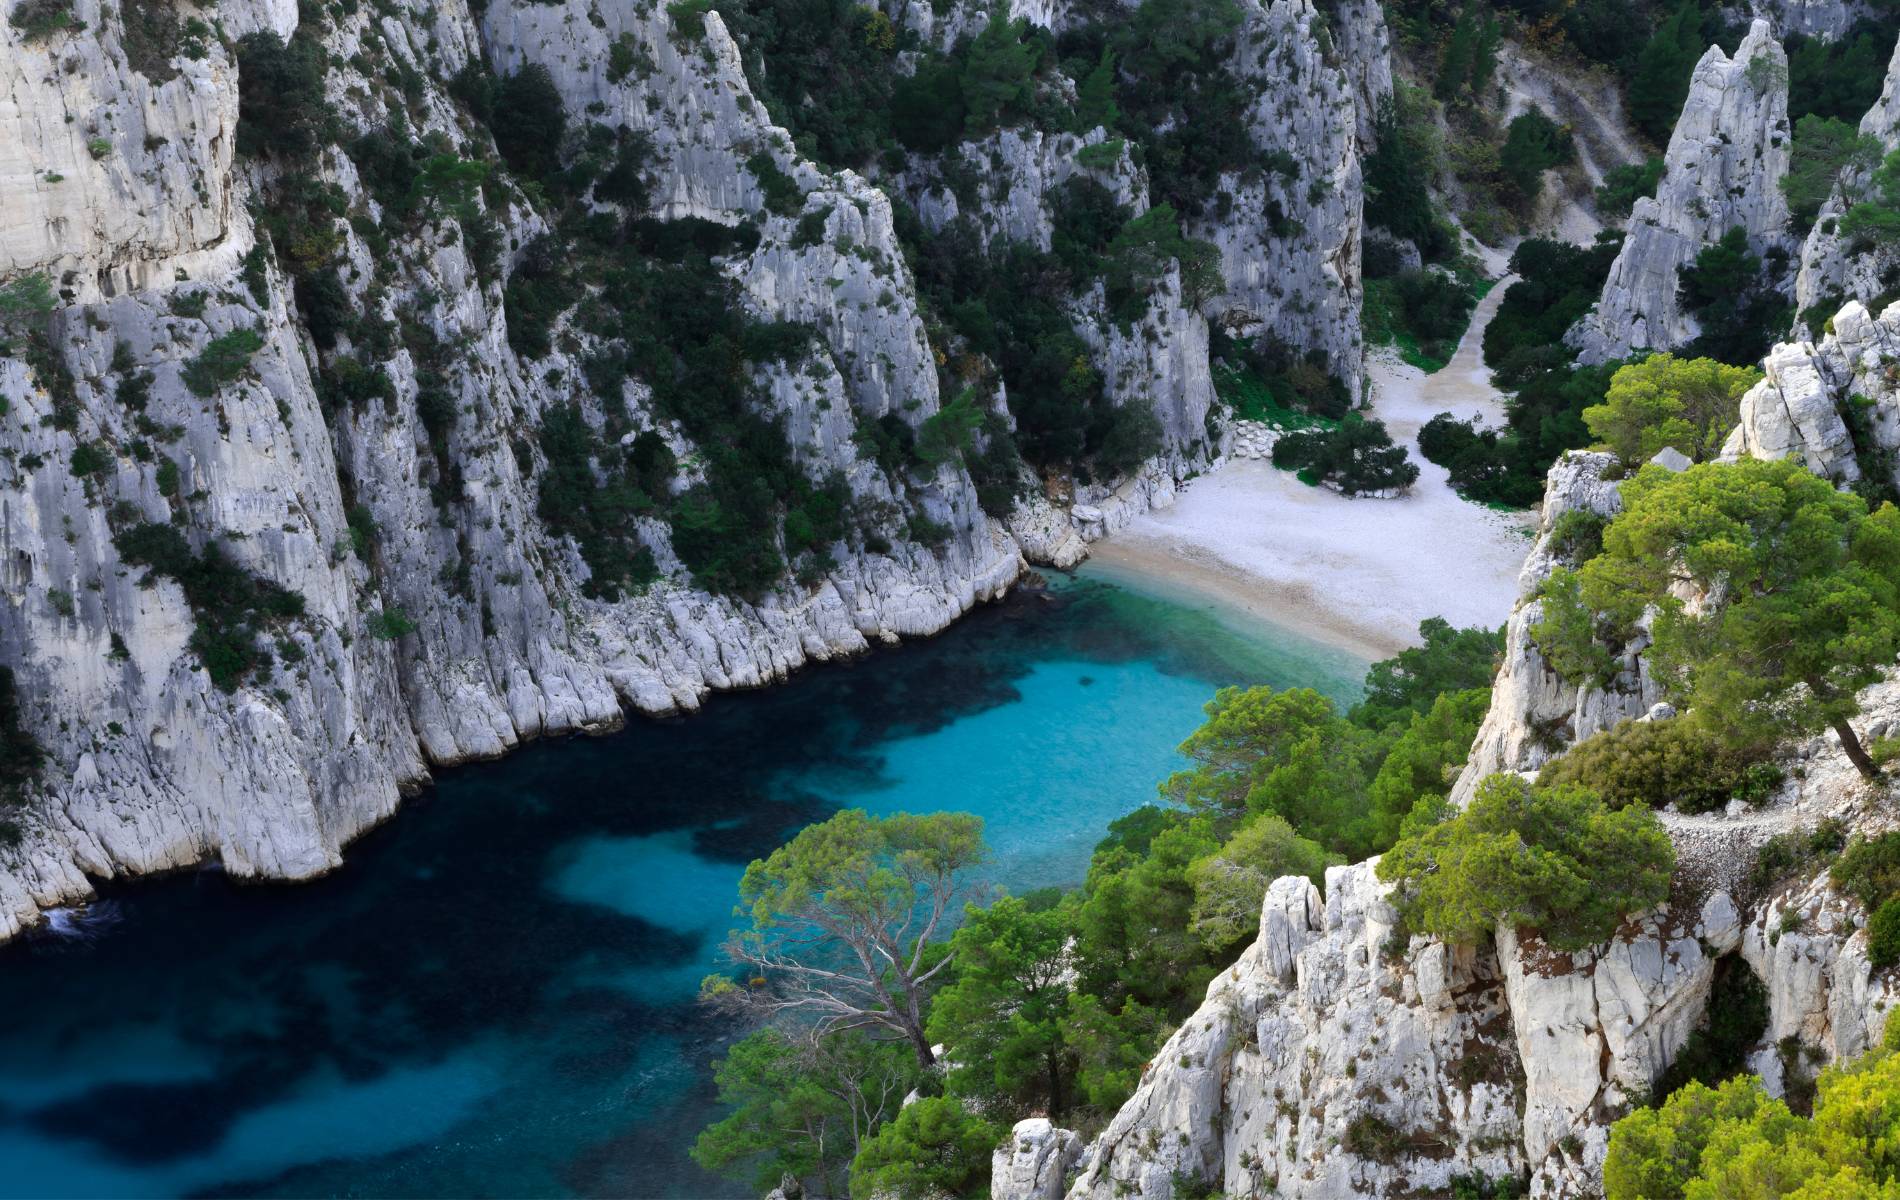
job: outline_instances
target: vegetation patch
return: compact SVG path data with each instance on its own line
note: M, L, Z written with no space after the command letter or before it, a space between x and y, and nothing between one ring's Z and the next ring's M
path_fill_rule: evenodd
M195 552L182 534L171 525L146 522L114 534L113 541L123 562L148 568L147 586L153 576L166 576L180 585L197 621L190 643L216 686L230 693L260 668L268 668L274 659L263 639L263 633L305 613L304 597L233 563L215 541Z

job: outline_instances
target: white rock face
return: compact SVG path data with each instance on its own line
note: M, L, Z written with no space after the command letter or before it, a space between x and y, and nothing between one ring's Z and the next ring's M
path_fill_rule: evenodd
M1889 362L1900 352L1900 308L1891 307L1877 320L1858 302L1850 302L1832 319L1833 331L1820 341L1777 344L1764 360L1765 378L1742 397L1739 424L1723 447L1723 458L1753 457L1771 459L1795 456L1812 472L1845 485L1861 479L1863 455L1873 458L1900 445L1900 381L1890 378ZM1861 430L1850 429L1846 418L1860 407Z
M1557 953L1534 935L1503 927L1491 948L1459 948L1417 936L1400 949L1374 861L1328 870L1324 900L1305 878L1280 878L1266 893L1258 941L1210 986L1206 1000L1156 1055L1136 1094L1083 1155L1070 1198L1169 1197L1176 1178L1190 1176L1227 1194L1330 1198L1439 1192L1458 1174L1528 1179L1533 1197L1598 1196L1610 1125L1655 1086L1702 1020L1719 969L1752 968L1767 985L1770 1021L1748 1064L1777 1093L1788 1084L1780 1039L1795 1038L1794 1068L1811 1078L1820 1065L1865 1051L1900 1000L1900 983L1865 964L1865 911L1830 888L1824 868L1752 896L1744 889L1763 840L1832 815L1869 834L1894 826L1894 818L1862 795L1838 746L1799 748L1806 772L1770 808L1736 817L1663 815L1679 859L1670 902L1629 919L1603 946ZM1865 697L1869 728L1900 720L1900 686L1887 683Z
M1614 460L1607 454L1570 452L1553 465L1549 474L1538 538L1520 576L1518 605L1507 624L1503 666L1493 684L1492 702L1449 799L1458 804L1468 803L1481 779L1496 772L1532 772L1572 743L1623 720L1643 716L1662 696L1640 660L1640 646L1631 647L1622 660L1620 673L1608 689L1572 685L1551 668L1535 645L1530 632L1543 613L1537 593L1553 570L1562 565L1550 538L1558 520L1568 511L1585 510L1607 518L1621 510L1617 485L1601 477Z
M1225 1194L1345 1197L1443 1189L1455 1173L1516 1174L1522 1169L1514 1078L1520 1068L1503 1010L1495 956L1418 940L1396 956L1387 946L1394 918L1370 862L1327 871L1325 901L1307 880L1291 876L1274 882L1264 902L1260 940L1210 986L1206 1002L1160 1050L1139 1090L1089 1149L1069 1196L1167 1198L1177 1172L1215 1185Z
M1299 352L1320 352L1356 398L1362 387L1360 243L1363 191L1359 162L1367 148L1377 105L1391 90L1387 32L1376 3L1343 7L1330 27L1341 30L1335 56L1322 47L1321 17L1308 0L1242 0L1243 24L1237 36L1233 70L1260 89L1249 115L1250 134L1262 150L1284 154L1292 172L1270 170L1255 178L1223 177L1221 191L1232 197L1231 212L1189 226L1191 235L1214 243L1220 250L1225 293L1207 306L1223 325L1242 335L1264 334Z
M1787 116L1787 60L1767 21L1757 19L1732 58L1712 46L1694 69L1689 93L1667 149L1665 173L1655 197L1638 199L1632 212L1625 243L1608 276L1596 309L1573 330L1570 339L1586 363L1624 357L1638 349L1671 349L1692 340L1701 331L1692 316L1682 310L1677 295L1681 268L1692 265L1698 252L1735 227L1745 229L1751 249L1758 254L1787 241L1788 211L1778 183L1788 170L1791 133Z
M1082 1139L1072 1131L1056 1128L1047 1118L1037 1117L1017 1122L1009 1137L994 1151L990 1187L991 1200L1062 1200L1067 1176L1082 1152Z
M1858 0L1751 0L1750 4L1740 7L1740 11L1769 19L1782 36L1800 35L1835 42L1848 33L1856 23L1871 15L1868 6Z
M1803 244L1796 284L1797 321L1806 320L1808 336L1820 332L1819 324L1849 298L1869 302L1890 289L1897 256L1891 248L1877 245L1848 247L1840 235L1837 223L1852 203L1866 196L1873 170L1864 168L1846 171L1821 209ZM1900 45L1896 45L1879 98L1859 122L1859 133L1876 140L1886 153L1900 147Z
M135 70L126 59L123 19L95 0L77 0L71 11L88 29L28 42L10 22L0 22L0 196L0 279L24 271L45 271L76 300L90 301L230 268L250 247L250 226L231 171L237 111L236 66L213 38L206 56ZM246 4L226 20L254 24Z
M938 629L1010 587L1029 559L1065 566L1222 456L1232 436L1213 419L1207 328L1170 274L1126 329L1082 295L1072 314L1113 402L1151 407L1164 430L1163 452L1128 478L1061 486L1000 522L985 515L964 469L896 480L857 448L861 423L895 415L915 429L941 409L940 368L885 192L851 171L829 171L802 157L751 91L740 50L716 12L683 30L663 5L593 7L494 0L476 14L458 0L426 10L311 11L344 144L393 123L468 159L493 153L447 81L484 59L500 72L545 66L575 128L594 122L645 138L649 215L754 227L758 245L722 263L751 312L816 330L804 360L757 368L755 391L813 482L841 477L876 535L829 547L829 564L748 603L696 589L656 518L637 526L663 577L641 595L590 596L588 568L569 538L550 536L538 507L545 458L534 437L551 409L569 404L599 430L602 401L580 385L599 335L564 317L541 359L513 350L504 278L548 224L509 184L478 201L501 249L488 259L449 213L394 225L347 153L327 148L304 170L339 217L312 217L352 320L316 345L305 296L271 262L311 247L259 245L248 212L281 203L285 163L236 161L237 66L214 37L201 56L129 62L119 13L77 0L84 30L29 44L0 26L0 281L44 270L62 291L48 353L0 358L0 388L17 418L0 429L0 523L7 540L0 662L12 666L50 764L19 846L0 849L0 938L105 877L217 861L237 874L301 879L335 868L347 841L389 814L435 763L498 755L528 738L694 708L711 690L766 685L811 662ZM1350 4L1335 15L1330 53L1309 7L1250 8L1250 28L1290 38L1289 59L1250 50L1264 131L1285 99L1325 91L1325 111L1302 109L1288 153L1317 155L1297 193L1327 196L1302 222L1336 239L1320 249L1276 240L1227 257L1235 279L1302 281L1259 316L1357 372L1357 124L1389 85L1388 41L1377 5ZM113 539L141 521L167 525L304 599L306 611L277 632L277 664L224 691L210 683L191 638L199 619L176 584L125 561ZM983 235L1049 243L1052 193L1077 174L1095 178L1137 213L1148 205L1147 181L1126 150L1098 150L1107 137L1007 131L966 149L983 166L968 211L904 188L926 222L967 217ZM247 327L263 344L237 380L201 398L181 373L214 338ZM681 488L701 477L698 450L637 382L621 395L630 428L656 433L682 461ZM287 0L234 0L217 14L225 35L298 33L299 8ZM947 44L982 27L986 13L892 1L888 15ZM1010 15L1060 30L1066 4L1016 0ZM355 363L370 379L367 399L343 399L337 369ZM799 196L769 206L762 171L791 179ZM907 538L907 512L945 532L927 545ZM84 445L108 465L76 478L72 456Z

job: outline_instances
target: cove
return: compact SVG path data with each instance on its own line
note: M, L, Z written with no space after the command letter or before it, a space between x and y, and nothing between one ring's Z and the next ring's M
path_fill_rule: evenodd
M699 979L722 964L718 953L744 864L835 809L976 811L987 820L991 883L1015 889L1079 882L1108 821L1151 799L1215 687L1236 683L1315 686L1344 701L1354 698L1366 663L1316 643L1083 574L975 611L940 637L811 670L774 689L715 697L694 717L635 721L615 735L538 743L500 762L455 769L349 850L342 871L298 886L240 886L213 869L103 887L98 904L0 951L0 1193L13 1196L496 1195L732 1196L745 1189L698 1171L686 1154L697 1131L717 1115L710 1066L732 1031L692 1003Z

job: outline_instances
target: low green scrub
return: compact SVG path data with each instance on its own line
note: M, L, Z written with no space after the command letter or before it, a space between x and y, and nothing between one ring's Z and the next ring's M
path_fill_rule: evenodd
M1352 415L1332 429L1313 429L1282 434L1272 447L1272 461L1276 467L1297 471L1306 483L1331 485L1349 497L1369 493L1403 492L1417 482L1419 468L1409 461L1405 448L1394 445L1382 421Z
M1395 345L1403 361L1430 374L1446 366L1469 324L1472 311L1488 285L1474 277L1454 276L1430 270L1407 270L1388 277L1365 279L1361 320L1367 345Z
M1889 1015L1882 1038L1864 1054L1824 1073L1815 1089L1812 1117L1799 1116L1784 1099L1770 1097L1757 1077L1740 1075L1714 1088L1692 1082L1674 1092L1660 1108L1635 1110L1612 1127L1603 1172L1605 1200L1683 1200L1687 1197L1870 1197L1891 1194L1900 1178L1893 1151L1894 1112L1900 1111L1900 1020Z
M1646 806L1615 808L1576 786L1534 786L1515 775L1497 774L1484 779L1469 807L1448 819L1405 836L1378 862L1379 877L1395 884L1407 928L1467 945L1484 941L1501 924L1534 929L1557 950L1576 951L1607 940L1627 914L1651 908L1666 899L1676 857L1667 834Z
M1838 820L1828 819L1811 829L1791 831L1773 836L1760 847L1747 880L1751 893L1763 893L1783 881L1836 857L1848 841L1844 827Z
M148 522L114 534L113 541L123 562L148 568L150 575L169 577L180 585L197 621L190 643L218 688L230 693L256 671L273 663L271 652L262 641L264 632L304 614L304 597L247 571L230 560L215 541L196 552L174 526Z
M1900 894L1900 830L1869 838L1856 836L1849 844L1829 873L1835 888L1853 897L1871 911L1881 906L1890 898Z
M201 397L212 397L223 387L241 377L248 368L251 358L265 344L262 335L253 328L238 328L212 339L182 370L182 379L193 393Z
M1661 157L1653 157L1640 164L1624 164L1612 168L1604 174L1604 182L1595 191L1595 201L1599 214L1606 219L1620 220L1630 213L1637 199L1654 196L1664 173L1665 163Z
M1541 770L1539 781L1548 785L1572 784L1592 791L1615 808L1633 804L1660 808L1671 805L1689 814L1716 811L1735 799L1758 805L1770 800L1784 773L1769 758L1771 746L1733 748L1688 719L1675 717L1656 721L1626 721L1583 740Z

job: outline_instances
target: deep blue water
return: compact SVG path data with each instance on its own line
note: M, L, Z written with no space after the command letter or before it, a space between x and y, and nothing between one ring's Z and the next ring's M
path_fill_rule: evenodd
M1107 821L1149 800L1215 686L1231 683L1307 684L1349 698L1365 664L1276 630L1235 631L1212 615L1085 577L974 612L942 637L811 671L773 690L714 698L693 718L636 721L614 736L544 742L496 763L457 769L349 850L343 870L310 885L240 886L213 870L109 887L73 930L0 947L0 1194L20 1196L277 1195L742 1195L743 1188L697 1171L685 1154L697 1130L716 1116L709 1062L732 1031L691 1003L699 978L713 969L744 864L838 807L981 812L995 856L989 878L1011 888L1078 881Z

